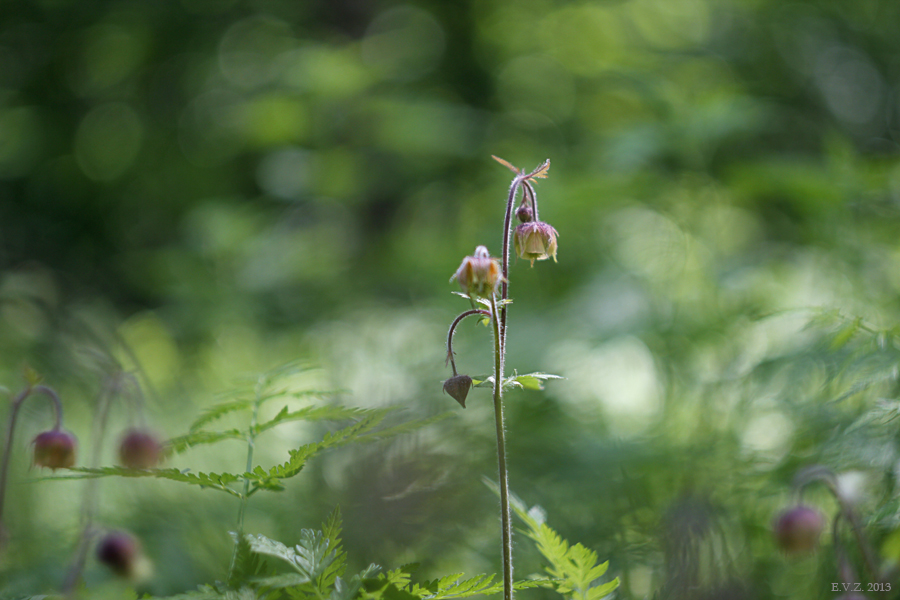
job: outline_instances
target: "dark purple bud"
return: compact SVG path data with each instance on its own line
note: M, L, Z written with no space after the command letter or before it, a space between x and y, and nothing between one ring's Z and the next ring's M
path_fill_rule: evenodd
M124 577L133 577L141 557L141 551L139 543L134 537L124 531L114 531L105 535L98 544L96 552L97 559L117 574Z
M41 467L47 467L53 470L74 466L77 443L75 438L72 434L59 430L51 430L39 434L33 441L34 450L33 459L33 465Z
M146 431L138 429L129 429L122 439L119 448L119 456L121 464L126 467L136 469L146 469L154 467L160 462L163 447L154 435Z
M807 506L799 505L782 512L776 519L773 526L774 533L777 544L786 554L805 554L815 550L825 524L824 518L819 511Z
M471 377L464 375L456 375L443 382L443 390L450 395L464 408L466 407L465 403L467 395L473 384Z
M527 223L533 221L533 213L531 207L527 204L522 204L517 210L515 214L518 220L523 223Z

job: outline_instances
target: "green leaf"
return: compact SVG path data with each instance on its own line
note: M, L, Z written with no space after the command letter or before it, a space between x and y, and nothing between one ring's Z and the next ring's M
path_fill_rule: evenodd
M40 479L44 480L84 479L114 476L137 478L142 477L153 477L215 489L240 497L240 493L227 486L239 480L240 476L228 473L218 474L213 472L194 474L187 471L183 472L175 468L159 469L148 469L140 470L121 467L112 467L90 468L76 467L68 470L74 473L69 475L56 475Z
M494 581L496 575L481 574L467 579L462 579L463 574L452 574L434 581L427 581L420 585L415 584L410 587L409 592L426 600L440 600L454 598L465 598L477 595L490 595L499 593L503 591L503 581ZM513 588L518 590L544 586L548 585L551 580L545 579L514 581Z
M245 440L245 435L237 429L213 432L209 431L198 431L189 433L185 435L170 439L164 443L167 455L179 454L194 446L213 444L223 440L230 439Z
M353 408L337 405L320 407L310 406L290 413L286 405L273 419L255 426L255 433L260 433L286 422L301 420L309 421L359 419L369 414L381 411L386 414L391 409L371 409Z
M252 579L253 583L262 588L276 589L280 589L288 587L295 587L310 583L309 578L298 573L288 573L279 575Z
M328 567L324 570L317 583L320 589L326 589L331 587L339 577L343 575L346 569L346 553L342 550L341 545L342 518L339 506L335 506L323 525L322 530L322 534L327 541L330 548L334 549L335 555L334 559Z
M204 426L228 414L243 410L250 410L254 404L252 400L241 399L233 401L221 403L205 409L202 413L191 425L189 429L190 432L195 432L199 430Z
M239 538L235 532L229 532L232 538L237 545L234 565L229 574L228 585L232 587L238 586L241 582L246 581L256 576L261 572L262 566L262 562L259 555L253 552L251 547L245 538Z
M526 389L539 390L543 389L543 382L550 379L564 379L561 377L556 375L538 372L521 375L514 375L511 379L515 381L517 384Z
M605 574L608 568L608 562L598 563L598 554L579 543L572 546L545 523L545 512L536 506L529 509L516 495L510 494L510 506L519 518L523 520L527 526L526 535L535 541L537 548L549 563L545 570L552 578L552 584L559 593L574 600L598 600L618 587L618 579L599 585L597 580ZM486 484L499 496L499 487L492 481L485 479Z

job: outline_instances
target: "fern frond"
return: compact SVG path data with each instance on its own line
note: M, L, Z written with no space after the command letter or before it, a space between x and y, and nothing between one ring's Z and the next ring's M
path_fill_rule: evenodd
M189 429L190 432L196 432L206 425L228 414L243 410L250 410L253 404L253 400L242 399L221 403L205 409L202 413L191 425Z
M236 429L224 431L197 431L167 440L164 445L167 456L180 454L191 448L196 446L213 444L228 439L244 440L245 436L242 432Z
M74 474L68 475L57 475L40 479L42 480L85 479L113 476L136 478L143 477L152 477L211 488L239 497L240 493L227 486L241 479L238 475L227 473L218 474L211 472L194 474L186 471L182 472L175 468L138 470L121 467L111 467L91 468L77 467L69 469Z

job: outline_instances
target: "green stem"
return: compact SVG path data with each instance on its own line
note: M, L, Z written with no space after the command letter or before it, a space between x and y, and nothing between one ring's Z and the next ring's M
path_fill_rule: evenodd
M19 409L22 403L28 396L33 389L29 386L11 401L7 432L2 459L2 463L0 463L0 544L1 546L4 534L3 530L2 519L9 464L16 422Z
M250 493L250 478L245 475L242 492L240 496L240 503L237 522L237 532L230 566L228 579L231 581L234 575L240 543L243 535L244 522L244 518L246 507ZM258 422L258 415L261 402L261 394L263 382L261 377L257 383L255 391L255 396L252 408L252 413L250 426L247 435L247 442L248 448L245 473L250 473L253 468L253 458L255 445L256 429Z
M513 590L512 538L508 478L502 397L504 357L504 346L502 342L500 320L496 303L496 295L491 295L492 320L494 337L494 378L493 395L497 442L499 481L501 508L502 546L504 590L504 600L513 600Z

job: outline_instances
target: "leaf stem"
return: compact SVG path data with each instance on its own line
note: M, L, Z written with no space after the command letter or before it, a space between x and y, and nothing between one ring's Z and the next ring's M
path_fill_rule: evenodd
M491 301L493 330L494 336L494 378L493 395L497 443L499 480L501 507L502 545L504 592L504 600L512 600L513 592L512 536L508 478L502 397L504 358L504 348L501 335L501 324L497 309L496 295L491 295Z
M229 581L233 578L241 539L243 535L245 511L250 493L250 478L248 474L253 470L253 459L257 429L259 409L262 402L262 391L264 383L264 377L260 377L256 383L254 400L252 406L251 422L247 432L246 440L248 448L243 487L240 497L240 503L237 522L237 529L228 577Z

